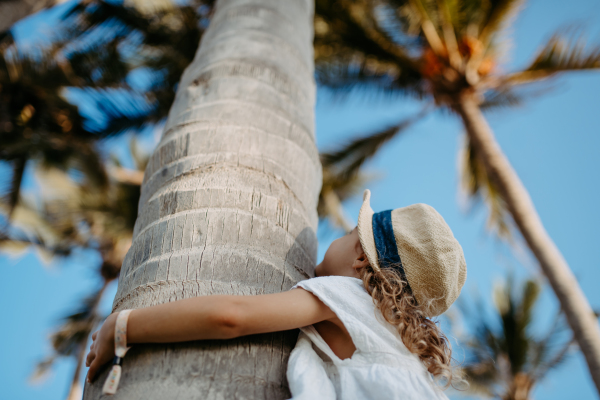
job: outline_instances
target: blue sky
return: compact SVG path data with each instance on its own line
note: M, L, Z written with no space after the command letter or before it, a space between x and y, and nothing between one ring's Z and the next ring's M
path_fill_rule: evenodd
M596 286L600 279L600 207L600 191L598 183L600 139L600 73L581 73L566 76L554 82L554 89L532 100L523 108L499 111L489 115L489 121L501 146L529 191L546 228L580 281L581 287L594 308L600 308L600 294ZM380 177L369 185L372 192L372 206L377 211L422 202L433 205L448 222L463 247L468 267L468 278L461 298L468 302L475 291L490 305L490 293L495 282L511 270L520 279L530 276L540 277L536 263L525 250L516 253L485 230L486 210L481 206L468 214L461 205L458 187L457 155L462 134L460 123L450 115L434 114L386 146L368 168ZM0 337L2 398L11 399L62 399L66 394L74 364L71 360L60 361L46 381L30 386L27 379L36 361L49 353L47 338L58 317L76 305L79 298L97 285L95 268L99 259L92 253L83 252L65 262L45 265L31 252L16 258L0 256L0 266L4 278L0 282L0 302L4 307L4 322ZM591 42L600 43L600 3L592 0L535 0L529 1L514 25L514 44L505 63L507 71L524 65L536 49L560 26L583 26ZM318 146L327 149L353 137L393 123L419 109L419 103L404 99L394 101L350 99L343 102L334 102L326 91L320 90L316 109ZM547 400L598 398L582 357L574 353L567 363L536 389L534 397ZM558 307L552 292L546 287L541 297L535 331L543 332ZM319 259L338 233L325 230L320 233ZM361 202L359 198L347 203L347 214L355 220ZM22 25L22 30L48 28L39 17ZM108 310L115 292L112 287L103 306ZM452 394L454 400L464 397ZM462 353L457 346L457 359Z

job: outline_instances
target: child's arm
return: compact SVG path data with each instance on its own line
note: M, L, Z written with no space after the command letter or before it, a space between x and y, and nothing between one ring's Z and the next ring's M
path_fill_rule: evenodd
M130 314L127 329L127 344L175 342L208 339L226 339L253 334L281 331L302 327L335 317L334 313L315 296L305 290L298 289L275 294L252 296L225 296L221 295L196 297L145 308L133 310ZM107 319L99 331L94 333L86 364L90 366L87 378L92 379L100 367L114 357L114 327L117 313L113 313Z

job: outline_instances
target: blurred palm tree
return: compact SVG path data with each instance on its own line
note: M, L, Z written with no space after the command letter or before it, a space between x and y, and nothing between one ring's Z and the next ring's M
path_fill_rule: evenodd
M0 44L0 137L2 141L0 160L10 167L11 172L0 192L9 206L9 219L17 202L24 174L28 167L50 166L83 173L94 180L97 187L107 186L107 178L103 170L101 156L96 147L99 140L126 132L139 132L145 127L160 123L167 116L181 73L192 60L212 6L212 1L197 1L191 5L176 7L166 0L140 2L131 0L122 4L85 0L66 10L52 40L52 46L23 52L10 36L4 38ZM80 104L93 111L92 115L85 115L76 104Z
M0 37L6 35L6 33L15 23L24 18L39 11L56 5L67 0L2 0L0 3Z
M591 308L568 265L545 230L527 191L499 146L482 112L497 107L518 105L535 91L531 85L565 72L600 68L600 48L587 48L579 32L561 32L551 37L525 67L515 72L504 72L499 65L506 52L507 40L505 33L524 2L519 0L316 0L315 51L318 82L338 93L366 90L391 96L407 96L423 100L426 105L419 115L355 140L325 157L324 165L329 169L353 172L335 175L341 179L348 176L348 184L354 187L354 178L365 161L374 156L381 147L400 134L431 109L444 110L461 118L466 131L463 176L463 183L472 199L484 198L490 209L490 226L497 228L502 237L509 238L509 226L515 225L537 259L565 311L567 319L584 354L596 386L600 393L600 331ZM345 186L338 182L338 191Z
M37 171L42 186L41 193L35 198L22 195L14 208L10 228L0 236L0 249L13 252L33 248L49 259L68 256L78 249L90 249L98 252L102 261L97 269L102 282L97 290L83 299L75 312L64 317L62 323L50 337L54 354L39 363L33 375L34 379L41 378L58 357L74 357L77 361L68 399L82 398L79 380L89 335L103 316L99 315L98 306L107 285L118 277L123 260L130 246L136 218L143 172L149 157L138 150L136 141L132 139L130 149L135 166L133 170L123 168L114 156L107 167L109 177L107 187L99 188L93 181L76 182L62 170L51 168ZM10 209L3 203L0 209L5 215Z
M170 0L131 0L118 3L99 0L87 0L81 2L67 13L63 24L69 27L67 37L74 51L68 55L72 63L77 64L72 68L91 85L96 85L96 69L106 70L110 69L115 58L122 59L128 66L126 79L129 89L137 88L153 106L147 109L138 103L140 120L146 123L156 123L166 118L175 95L175 91L182 73L192 60L201 37L208 24L208 20L215 0L191 0L182 5L176 5ZM108 43L117 52L112 54L104 51ZM114 76L110 75L106 78L107 83L115 84ZM123 127L117 126L117 131L122 131ZM101 107L100 102L95 102L96 106Z
M96 134L85 127L84 119L79 113L77 107L67 101L62 94L62 89L67 86L73 86L76 79L70 72L66 64L50 58L55 48L45 50L41 55L21 55L9 37L0 46L0 136L2 143L0 150L0 160L9 165L11 172L7 187L2 188L3 195L9 208L8 217L13 212L19 197L22 180L29 162L33 161L45 166L51 166L78 170L93 180L97 186L104 187L108 182L95 147Z
M535 310L540 291L540 285L532 280L527 280L520 288L516 288L513 279L509 279L494 289L495 313L490 321L480 301L474 301L475 309L467 307L463 301L460 306L464 316L472 327L473 334L463 340L467 347L467 356L463 369L470 386L469 391L474 394L505 400L528 400L536 384L544 380L549 372L560 367L567 357L574 345L574 338L567 328L562 313L558 312L553 323L546 333L541 335L533 333Z

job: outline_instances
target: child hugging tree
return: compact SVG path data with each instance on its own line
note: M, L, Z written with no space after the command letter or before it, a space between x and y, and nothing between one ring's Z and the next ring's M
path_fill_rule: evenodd
M300 328L301 332L295 348L290 355L287 374L290 390L294 400L309 399L447 399L436 380L448 386L460 378L451 365L451 348L445 335L431 319L445 312L459 295L466 279L466 265L462 249L442 217L431 206L420 204L374 213L370 205L370 192L366 189L356 229L333 242L315 271L317 277L300 282L287 292L254 296L202 296L141 309L123 311L111 314L95 334L87 358L88 380L94 379L100 368L114 358L113 368L104 385L103 393L114 394L119 383L121 362L129 346L138 343L160 343L210 339L228 339L241 336Z

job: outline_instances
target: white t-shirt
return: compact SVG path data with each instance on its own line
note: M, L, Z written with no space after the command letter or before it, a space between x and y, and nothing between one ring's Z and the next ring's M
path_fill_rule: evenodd
M418 357L406 348L395 328L384 320L379 310L375 308L372 298L364 288L361 280L352 277L328 276L301 281L294 288L300 287L314 294L335 313L342 322L352 338L356 351L350 359L341 360L336 356L312 325L302 328L296 345L289 358L287 377L293 400L382 400L432 400L447 399L447 397L435 383Z

